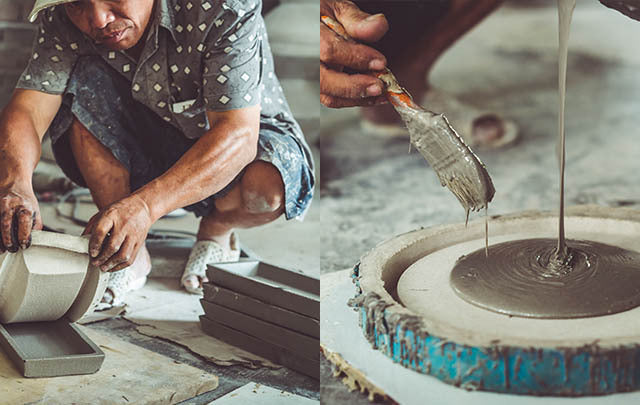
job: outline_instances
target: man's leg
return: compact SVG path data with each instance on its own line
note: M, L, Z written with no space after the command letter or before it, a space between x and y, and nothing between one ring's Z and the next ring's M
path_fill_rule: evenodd
M451 5L448 13L430 29L418 37L413 45L408 48L397 61L393 60L395 73L403 77L403 85L411 92L420 97L428 88L428 77L433 66L440 56L458 40L498 7L502 4L503 0L451 0Z
M226 195L215 200L215 209L207 216L202 218L197 237L198 241L214 241L226 250L232 250L231 232L236 228L246 228L258 226L274 221L284 212L285 208L284 184L277 168L270 163L258 160L247 166L241 179ZM185 287L192 290L201 287L201 281L206 281L206 278L201 280L196 274L191 274L182 279Z
M390 66L402 85L407 88L419 103L429 89L429 75L432 68L442 54L466 33L502 4L503 0L451 0L449 9L441 18L422 34L401 39L403 43L394 45L403 51L392 54L389 62ZM501 122L494 116L481 117L474 123L472 136L492 140L501 136L503 130ZM382 124L388 124L398 122L399 118L391 106L382 106L363 108L363 117L372 122Z
M130 184L130 173L113 155L110 150L101 143L75 118L68 132L70 146L78 168L90 191L94 202L100 211L131 193ZM133 272L133 279L147 276L151 268L150 258L147 249L143 247L129 270ZM104 298L109 302L109 297Z
M93 136L76 118L75 118L68 134L71 148L78 168L90 191L95 204L101 210L130 194L130 175L126 168L114 157L112 153Z

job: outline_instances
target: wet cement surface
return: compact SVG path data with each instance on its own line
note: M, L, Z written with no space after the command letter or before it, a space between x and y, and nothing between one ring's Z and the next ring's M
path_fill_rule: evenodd
M634 308L640 304L640 253L593 241L566 240L567 253L562 263L556 263L557 239L549 238L538 238L505 242L492 245L487 251L481 249L459 258L452 270L450 278L451 287L459 297L479 307L507 315L534 318L560 319L589 317L617 313Z
M497 151L476 151L490 172L497 192L489 208L489 215L534 209L558 210L557 156L555 150L557 131L557 6L555 1L511 1L488 18L452 48L436 65L430 83L469 103L504 115L516 121L520 128L520 140L513 146ZM567 205L593 203L608 206L640 206L640 180L636 174L640 168L637 157L640 120L640 24L595 2L578 2L574 15L569 49L566 116L567 153L565 201ZM407 138L383 139L362 133L356 110L335 111L326 109L322 111L321 153L322 157L322 201L321 272L326 273L352 267L363 254L382 241L417 228L464 221L464 212L451 194L440 186L437 178L421 156L415 152L408 154ZM338 387L323 386L321 395L326 403L349 403L331 392ZM323 384L342 383L323 374ZM353 393L348 401L364 399Z

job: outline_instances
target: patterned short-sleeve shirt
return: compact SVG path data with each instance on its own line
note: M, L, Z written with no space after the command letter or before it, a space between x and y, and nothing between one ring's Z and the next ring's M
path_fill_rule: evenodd
M131 82L131 90L133 98L150 108L162 119L174 125L188 138L196 139L211 127L205 111L223 111L261 104L261 124L275 127L296 138L311 164L310 154L299 126L293 117L275 73L273 60L261 11L261 0L156 0L156 7L139 61L134 60L125 52L112 50L96 44L76 28L67 17L64 7L52 7L39 14L39 32L35 40L31 59L17 84L18 88L31 89L54 94L64 93L77 58L86 55L100 55L111 66Z

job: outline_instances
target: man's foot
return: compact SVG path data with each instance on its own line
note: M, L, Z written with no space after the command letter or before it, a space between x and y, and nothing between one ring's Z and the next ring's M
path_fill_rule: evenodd
M470 147L480 149L496 149L513 143L518 138L518 129L513 121L505 119L494 113L480 110L470 105L462 103L454 97L435 88L430 88L422 97L416 96L416 100L428 110L438 113L444 113L451 125ZM399 116L389 105L362 108L362 127L365 133L382 136L407 136L407 131Z
M202 287L203 283L208 281L206 274L207 265L212 263L231 262L238 261L240 256L240 248L239 241L236 234L232 232L228 237L216 240L198 240L193 247L188 260L182 277L181 282L184 287L189 293L196 294L202 294L203 290Z
M147 281L147 277L151 270L151 261L149 253L146 247L142 247L140 250L133 264L123 270L111 273L107 286L107 288L97 309L100 310L105 310L118 305L122 304L127 293L131 291L137 290L143 287Z

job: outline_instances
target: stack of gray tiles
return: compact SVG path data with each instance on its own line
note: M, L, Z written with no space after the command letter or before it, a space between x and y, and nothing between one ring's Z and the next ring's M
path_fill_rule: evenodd
M208 334L225 342L315 378L319 378L319 279L307 276L294 270L284 269L251 259L243 259L239 262L209 265L207 276L210 282L204 284L204 297L201 301L205 314L201 319L202 329Z

